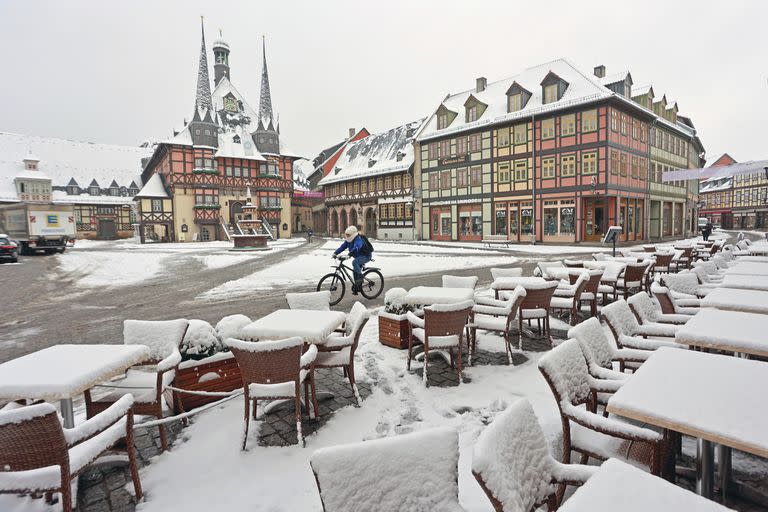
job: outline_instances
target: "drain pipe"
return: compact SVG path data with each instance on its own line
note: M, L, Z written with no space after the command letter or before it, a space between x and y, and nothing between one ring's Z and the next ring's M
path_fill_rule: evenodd
M536 165L536 136L535 113L532 113L532 130L533 136L532 145L533 143L531 175L532 183L532 222L531 245L536 245L536 234L537 206L535 194L536 194L536 171L535 173Z

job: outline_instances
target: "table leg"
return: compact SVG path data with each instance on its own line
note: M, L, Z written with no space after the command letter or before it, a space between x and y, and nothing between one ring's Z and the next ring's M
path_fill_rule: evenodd
M697 469L696 492L700 495L705 497L711 499L713 495L714 477L714 455L712 442L704 439L697 439Z
M728 487L731 480L732 459L731 454L731 448L723 445L717 445L718 478L720 490L724 503L725 501Z
M71 398L60 399L60 408L63 419L64 424L64 428L74 428L74 418L73 403Z

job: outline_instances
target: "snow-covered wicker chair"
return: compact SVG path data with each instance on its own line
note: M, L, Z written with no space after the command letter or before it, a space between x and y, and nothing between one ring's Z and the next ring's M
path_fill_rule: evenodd
M430 350L448 350L452 367L456 368L460 385L462 381L462 342L466 325L474 304L472 300L451 304L435 304L424 308L424 318L420 318L411 312L406 313L411 326L410 330L407 366L409 372L415 344L424 344L423 372L422 378L424 383L428 387L428 359Z
M552 296L559 283L558 281L549 281L539 284L530 284L525 286L526 291L526 295L520 307L520 312L518 316L519 322L519 328L522 333L523 327L523 321L528 321L530 326L531 320L536 320L538 325L540 334L547 337L551 340L551 332L549 318Z
M661 276L659 278L660 283L670 289L673 296L684 299L696 299L705 296L710 290L700 286L698 278L696 274L690 271L683 271L677 274L672 274Z
M365 306L358 301L352 306L345 323L346 329L345 333L332 333L324 344L318 345L318 353L314 363L315 369L330 368L342 368L345 375L349 381L358 406L361 400L356 384L354 366L354 357L362 331L369 318L369 313Z
M570 324L574 326L577 321L581 303L581 297L589 281L590 276L588 271L582 269L577 278L574 284L566 285L561 284L554 290L553 295L550 301L550 310L568 311Z
M590 307L590 312L592 316L597 316L598 313L597 308L597 298L599 289L603 274L603 269L586 269L589 275L589 279L581 295L581 303L587 303Z
M324 290L326 291L307 292L301 293L285 293L286 300L290 309L316 310L325 311L330 311L330 291Z
M315 451L310 459L310 465L314 474L324 512L374 512L419 511L464 512L458 500L458 467L459 453L458 436L456 430L443 427L362 442L328 447Z
M305 446L301 420L301 385L304 383L305 403L311 419L317 415L317 407L314 377L314 361L317 355L316 345L310 345L308 350L302 354L303 340L299 336L280 340L251 342L230 338L224 342L231 350L240 369L244 392L244 426L242 442L242 451L246 446L252 405L252 417L257 420L257 400L273 400L290 399L294 400L298 444ZM310 408L310 402L314 411L314 416Z
M620 386L622 381L596 379L589 375L587 364L578 341L572 339L564 342L542 356L538 363L538 367L548 384L558 405L563 429L563 463L569 464L571 449L581 454L581 463L586 464L591 456L602 461L611 457L632 461L634 465L645 466L652 474L660 475L666 445L664 437L656 431L613 418L604 417L594 412L597 392L615 392Z
M705 289L713 287L722 286L724 276L720 275L710 275L707 270L707 269L701 266L695 266L699 263L705 263L703 262L696 262L691 270L696 275L700 285L699 290Z
M670 269L670 264L674 256L674 252L654 252L655 263L653 270L656 274L669 273Z
M642 289L646 271L647 271L650 264L649 262L639 263L634 263L628 262L625 267L623 274L616 280L616 295L621 293L625 299L629 296L630 292L634 290L638 290Z
M125 320L123 326L124 345L144 345L150 347L150 360L128 369L124 376L98 385L84 392L87 418L93 417L127 394L132 394L134 398L133 410L135 414L153 416L159 419L163 418L163 396L166 389L174 380L177 367L181 361L181 354L179 348L185 336L189 323L185 318L166 321L153 321ZM160 423L159 429L162 451L168 448L165 426ZM95 398L91 392L96 391L102 395Z
M646 338L650 336L673 337L680 326L668 324L652 323L640 325L625 300L621 299L602 308L601 314L613 335L618 347L626 347L647 350L654 350L663 346L682 348L683 346L672 341L655 338Z
M490 271L493 279L495 280L501 277L518 277L522 276L523 269L519 267L513 268L491 268Z
M596 378L604 379L623 380L629 377L624 371L625 367L636 368L648 358L652 352L643 350L624 348L617 348L611 340L607 337L603 326L597 318L593 317L582 322L575 326L570 328L567 334L569 338L575 338L581 346L585 358L587 362L590 375ZM619 362L619 372L613 369L613 362Z
M521 286L517 286L513 292L509 300L499 300L488 297L475 296L475 304L472 309L469 327L470 338L469 343L469 355L468 362L470 366L476 349L477 329L501 333L504 339L505 348L509 364L513 365L510 332L511 328L519 312L520 307L526 295L526 290ZM518 330L518 348L521 343Z
M533 510L545 504L550 511L556 510L558 503L556 486L581 485L600 468L593 466L560 463L553 458L537 418L528 400L520 399L494 418L493 422L482 431L473 448L472 473L497 512L516 512Z
M474 289L476 286L478 281L478 277L474 276L464 276L442 275L442 286L446 288L461 288Z
M137 501L143 498L133 439L133 399L131 395L125 395L103 411L73 428L63 428L54 405L43 403L0 412L0 493L19 494L45 493L50 502L52 492L61 492L63 512L71 512L73 508L72 483L86 468L105 452L115 449L127 452L131 476ZM115 448L124 439L124 443Z
M581 260L577 260L565 259L564 258L563 263L566 267L573 268L583 268L585 263Z
M678 246L674 248L681 251L681 253L672 259L670 263L670 271L674 269L675 272L679 272L683 268L690 268L692 262L693 256L693 246L687 245L689 246Z
M566 268L562 261L540 261L534 269L533 275L539 277L546 276L545 269L556 268Z
M693 264L694 270L698 268L702 269L706 272L709 282L722 282L725 274L724 271L720 270L717 265L714 261L698 261Z
M700 304L701 300L697 298L693 298L687 299L674 297L668 288L654 281L651 286L651 291L653 295L657 300L661 308L662 314L673 314L694 315L700 311Z
M608 296L611 296L612 301L616 299L616 285L619 277L623 271L625 264L621 262L609 261L598 267L593 267L589 262L585 262L585 268L592 269L601 269L603 272L600 279L600 283L598 287L597 293L602 295L602 304L608 304Z
M680 314L664 314L655 300L650 297L644 292L640 292L628 298L627 302L638 321L641 325L649 323L676 324L685 324L691 317L690 315Z

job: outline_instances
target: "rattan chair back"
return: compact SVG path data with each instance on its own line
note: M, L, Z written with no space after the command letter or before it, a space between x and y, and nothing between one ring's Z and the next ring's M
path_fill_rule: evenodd
M424 311L425 335L427 339L432 336L443 336L456 335L461 336L468 319L472 311L471 307L464 309L453 311L435 311L427 307Z
M0 425L0 472L9 471L25 471L55 465L69 464L69 455L62 427L55 410L51 405L51 411L43 415L18 422L13 422Z
M246 388L250 383L260 384L280 383L294 381L299 378L300 360L302 353L302 344L276 350L253 352L230 347L240 369L243 383Z
M647 268L647 264L635 263L628 263L625 268L624 274L623 278L625 283L641 281L645 272Z
M526 288L526 295L522 302L520 308L525 310L532 309L544 309L549 310L552 297L558 285L558 281L554 281L542 288Z

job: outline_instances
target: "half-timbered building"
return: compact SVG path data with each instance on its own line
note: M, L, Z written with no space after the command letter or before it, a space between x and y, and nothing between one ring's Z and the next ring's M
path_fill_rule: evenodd
M0 132L0 203L13 203L23 201L50 201L57 203L73 204L78 238L99 239L125 238L133 235L136 218L132 199L142 185L141 174L142 162L153 153L149 144L134 147L94 143Z
M423 120L419 120L348 143L338 157L333 168L319 183L322 188L328 213L328 233L332 236L339 236L349 225L354 225L369 238L410 240L416 236L413 221L413 164L414 160L413 143L414 137Z
M660 124L691 145L696 130L662 118L645 104L633 100L632 77L628 71L606 76L604 66L596 67L593 76L582 72L564 58L527 69L516 76L489 84L485 78L477 78L474 89L447 96L428 119L417 137L415 177L422 192L416 210L422 239L479 241L485 239L500 239L515 242L541 241L562 243L599 240L611 224L624 226L623 240L641 240L649 238L648 172L651 155L650 129ZM686 160L679 160L678 168L696 167ZM685 184L679 201L686 205Z
M224 239L228 232L237 232L237 222L242 216L242 208L249 199L258 206L257 213L274 237L290 237L293 230L291 199L293 188L293 162L299 157L286 149L277 118L273 111L264 45L259 109L252 108L230 79L229 44L220 37L212 46L215 62L215 88L211 91L208 69L207 49L203 32L201 44L195 106L191 121L169 139L159 143L143 174L146 183L154 174L161 174L172 204L170 230L165 238L157 233L165 233L168 221L157 224L155 212L141 211L142 238L157 238L172 241L203 241ZM246 197L248 189L253 197Z

